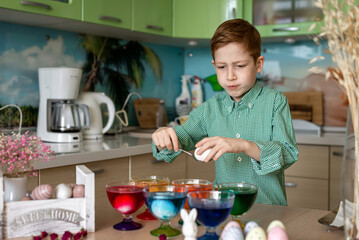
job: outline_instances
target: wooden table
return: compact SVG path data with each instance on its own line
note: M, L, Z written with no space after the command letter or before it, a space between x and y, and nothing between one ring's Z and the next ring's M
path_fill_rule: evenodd
M243 222L251 221L255 221L265 230L271 221L276 220L281 220L284 224L291 240L318 240L322 239L329 240L337 240L344 239L344 231L333 227L328 227L318 223L318 219L329 213L329 211L281 206L261 204L255 204L246 215L242 217ZM108 219L104 227L95 231L97 232L88 234L87 240L146 240L159 239L150 235L150 231L160 226L160 221L145 221L134 218L137 222L143 223L143 229L132 231L120 231L112 229L112 225L120 220L120 216L119 219ZM179 218L179 216L171 222L171 226L181 229L177 222ZM204 234L205 230L203 226L200 226L198 236ZM183 240L183 236L181 235L169 239ZM217 231L220 235L221 227L218 227ZM24 240L32 238L20 238Z

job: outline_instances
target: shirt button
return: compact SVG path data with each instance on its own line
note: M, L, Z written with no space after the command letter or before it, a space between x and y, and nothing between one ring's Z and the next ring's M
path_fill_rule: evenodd
M240 134L238 132L236 135L236 138L240 138Z
M243 159L239 156L237 159L238 162L241 162L242 160Z
M238 115L238 118L240 118L240 112Z
M253 104L251 102L250 104L249 102L248 107L251 108Z

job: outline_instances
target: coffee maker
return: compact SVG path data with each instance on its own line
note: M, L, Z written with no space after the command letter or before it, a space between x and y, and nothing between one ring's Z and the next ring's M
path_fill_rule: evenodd
M58 67L60 68L38 68L39 80L40 100L37 127L37 136L44 140L42 141L64 143L72 143L82 141L82 128L90 125L90 119L87 105L74 103L78 96L82 72L82 69L76 68Z

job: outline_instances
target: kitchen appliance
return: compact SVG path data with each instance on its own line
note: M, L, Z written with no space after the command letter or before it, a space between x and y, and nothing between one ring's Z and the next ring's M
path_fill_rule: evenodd
M113 101L107 96L102 92L81 92L76 102L79 103L84 104L89 107L90 119L91 124L83 130L83 135L84 139L103 139L103 134L107 132L111 127L114 121L115 113L115 107ZM108 119L104 128L103 123L102 114L100 106L102 104L106 104L108 111Z
M38 68L39 80L40 100L37 127L37 136L41 138L43 141L54 142L78 142L82 141L82 128L90 125L90 121L88 107L83 104L78 104L74 102L77 99L80 85L82 70L77 68L58 67L60 68Z

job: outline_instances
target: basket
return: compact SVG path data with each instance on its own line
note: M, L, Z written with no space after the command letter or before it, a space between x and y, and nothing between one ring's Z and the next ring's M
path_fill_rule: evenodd
M155 98L144 98L142 99L136 99L133 101L137 119L139 124L141 128L152 129L154 129L160 126L165 126L168 122L168 120L165 108L161 106L163 104L163 100ZM159 116L160 113L163 116Z

